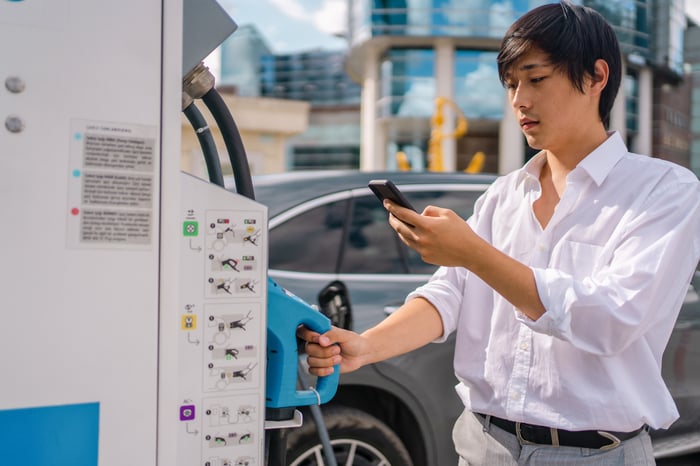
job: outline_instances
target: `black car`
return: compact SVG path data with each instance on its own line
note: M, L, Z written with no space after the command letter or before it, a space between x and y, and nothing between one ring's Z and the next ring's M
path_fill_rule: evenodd
M387 222L387 212L366 186L371 179L391 179L419 211L429 204L452 209L465 218L471 214L475 201L494 179L494 175L469 175L465 173L324 171L261 176L254 179L256 199L269 207L269 274L282 286L310 303L319 303L322 309L332 309L334 324L360 332L376 324L400 306L407 294L428 279L436 267L423 262L417 254L402 243ZM457 382L453 370L454 335L446 344L431 344L413 352L341 376L339 389L333 400L323 407L324 417L339 464L440 466L458 464L451 438L451 428L464 407L453 389ZM700 274L696 272L663 360L663 374L681 413L681 418L668 430L651 432L658 459L700 450ZM304 426L289 433L287 459L290 466L322 465L321 443L313 422L307 421ZM329 289L346 298L341 306L326 307L325 296Z

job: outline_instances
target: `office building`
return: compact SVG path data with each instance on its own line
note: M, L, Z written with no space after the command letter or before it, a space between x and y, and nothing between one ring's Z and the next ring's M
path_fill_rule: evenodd
M460 138L443 138L440 149L444 165L448 171L464 169L475 153L480 151L486 154L485 171L504 173L519 167L531 153L505 100L505 93L498 80L496 58L501 38L512 22L528 10L551 1L535 0L373 0L350 0L350 49L347 64L348 73L362 84L361 129L361 168L370 170L395 167L397 152L409 154L414 165L425 165L436 96L453 102L468 119L468 133ZM654 132L654 92L660 89L675 89L684 77L683 36L686 26L682 0L580 0L576 2L596 9L612 24L620 40L624 66L623 82L611 116L611 129L620 131L633 151L651 155ZM449 134L454 130L456 112L447 110L443 119L442 134Z

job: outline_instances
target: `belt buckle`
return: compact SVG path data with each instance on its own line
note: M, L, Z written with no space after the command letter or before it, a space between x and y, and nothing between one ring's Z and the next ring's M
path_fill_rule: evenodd
M609 432L603 431L596 431L599 435L611 441L611 443L603 446L598 449L604 451L610 450L615 448L621 444L621 440L617 437Z
M521 423L517 421L515 424L516 436L518 440L521 445L538 445L538 443L527 440L522 436ZM549 428L551 441L550 445L557 447L560 447L558 432L557 428Z

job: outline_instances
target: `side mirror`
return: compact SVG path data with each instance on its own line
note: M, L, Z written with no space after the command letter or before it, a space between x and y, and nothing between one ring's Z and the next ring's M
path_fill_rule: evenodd
M332 324L337 327L349 330L352 326L352 317L351 306L347 289L345 285L340 281L336 280L325 286L318 294L318 301L320 310L325 316L329 318Z

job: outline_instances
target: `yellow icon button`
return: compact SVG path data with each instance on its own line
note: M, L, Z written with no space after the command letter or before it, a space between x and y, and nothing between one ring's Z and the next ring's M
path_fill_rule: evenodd
M192 330L196 329L197 320L197 316L193 314L184 314L181 318L181 326L182 330Z

